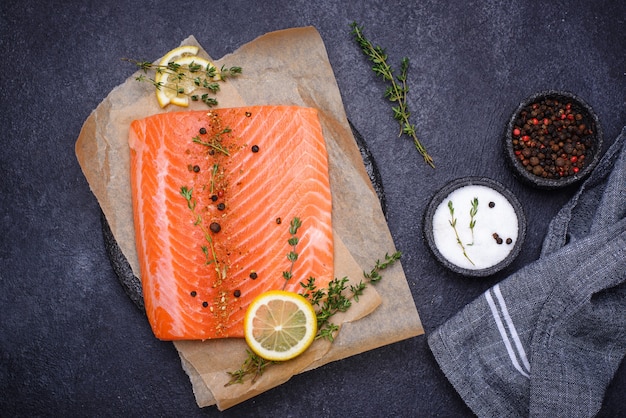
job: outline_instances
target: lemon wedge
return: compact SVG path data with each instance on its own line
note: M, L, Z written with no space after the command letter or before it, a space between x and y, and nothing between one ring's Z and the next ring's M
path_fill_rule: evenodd
M302 296L297 293L279 290L274 290L263 293L255 298L248 308L244 320L244 333L246 342L252 351L264 359L274 361L285 361L293 358L303 353L312 343L317 332L317 321L316 314L310 302Z

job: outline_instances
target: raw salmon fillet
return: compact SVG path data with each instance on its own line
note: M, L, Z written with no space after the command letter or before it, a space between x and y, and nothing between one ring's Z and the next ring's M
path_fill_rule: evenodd
M282 289L285 282L284 272L293 272L284 289L301 292L301 283L314 276L318 288L324 288L333 277L333 246L328 158L316 109L290 106L256 106L239 108L163 113L132 122L129 135L133 213L146 313L154 333L159 339L168 340L243 337L243 318L248 305L255 296L270 289ZM296 235L299 239L295 252L299 255L293 265L286 255L294 249L290 244L290 223L296 216L302 223Z

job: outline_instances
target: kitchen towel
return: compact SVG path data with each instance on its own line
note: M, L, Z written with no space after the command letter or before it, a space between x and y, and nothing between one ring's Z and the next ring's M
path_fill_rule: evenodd
M590 176L550 223L539 259L516 272L491 288L434 331L428 338L429 346L443 371L467 404L480 417L593 417L601 407L605 391L626 353L626 164L626 126Z

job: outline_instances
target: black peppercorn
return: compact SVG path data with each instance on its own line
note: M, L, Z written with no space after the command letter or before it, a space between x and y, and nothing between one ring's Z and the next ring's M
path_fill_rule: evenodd
M194 297L197 295L197 292L195 291L191 291L190 294L193 298Z
M258 274L254 271L252 271L249 276L250 278L250 279L254 280L258 278Z
M241 291L237 289L238 290L235 290L233 294L235 298L236 297L237 298L241 296Z
M211 200L214 202L218 200L218 196L215 194L214 194L211 196Z
M224 203L220 203L217 205L217 209L221 211L225 210L226 206Z
M199 133L203 135L207 133L207 132L206 128L202 127L201 129L200 127Z
M192 168L195 173L201 172L200 171L200 167L198 165L194 165L193 168Z
M259 150L259 146L257 145L253 145L251 148L251 149L253 153L257 153Z
M491 201L490 203L489 201L489 205L488 203L489 208L493 208L495 207L495 203Z
M212 222L209 227L212 232L217 233L221 231L221 227L219 223L215 222Z
M202 304L202 306L206 308L207 306L208 308L208 302L204 301Z
M585 157L591 154L593 146L594 130L590 128L594 123L578 104L565 100L550 98L542 98L522 108L516 118L512 130L512 140L513 150L517 160L530 173L543 178L559 178L574 175L586 165Z

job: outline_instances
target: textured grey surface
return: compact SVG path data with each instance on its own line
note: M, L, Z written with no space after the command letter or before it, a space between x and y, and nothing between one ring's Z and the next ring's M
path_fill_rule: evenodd
M389 226L397 247L404 253L403 265L427 334L505 276L538 258L549 221L577 189L548 192L531 189L517 182L504 164L500 142L506 122L519 101L536 91L550 89L571 91L587 101L598 114L605 136L605 150L626 124L626 4L618 1L497 2L381 1L346 2L332 1L267 1L254 3L238 0L207 2L33 1L0 4L0 58L4 70L0 85L0 105L3 137L0 158L0 394L0 415L171 416L378 416L472 416L437 366L422 336L381 348L295 377L287 383L221 414L214 408L198 409L174 348L154 338L145 319L120 286L111 267L102 237L99 208L76 162L73 147L84 120L113 87L123 82L133 71L121 57L155 59L192 34L215 59L269 31L298 26L314 25L324 39L349 119L362 134L379 167L386 195ZM529 224L523 251L512 267L488 279L465 279L446 271L431 257L421 237L421 217L431 195L450 180L467 175L492 177L511 189L524 205ZM410 57L410 103L418 133L438 165L434 171L422 162L409 141L397 139L397 129L382 95L384 86L373 78L369 66L349 34L349 23L355 20L365 25L366 35L386 48L391 62L397 66L403 56ZM601 416L625 416L626 370L623 364L606 395Z

